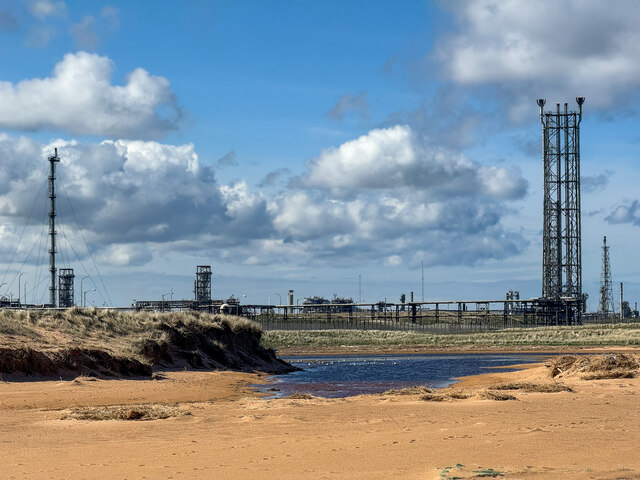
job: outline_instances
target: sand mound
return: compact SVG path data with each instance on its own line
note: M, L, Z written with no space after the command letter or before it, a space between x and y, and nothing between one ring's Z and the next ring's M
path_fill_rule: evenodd
M438 402L456 400L461 400L470 398L474 396L474 394L458 390L453 390L445 392L432 391L421 396L420 399L424 401L433 401Z
M489 387L490 390L516 390L528 393L543 393L572 392L574 391L567 385L560 383L538 383L516 382L494 385Z
M308 393L294 393L290 395L286 398L293 399L306 400L310 400L315 398L317 398L312 395Z
M504 401L509 400L517 400L517 398L513 395L498 391L485 390L477 392L469 392L457 390L452 391L438 392L435 391L421 396L420 399L424 401L437 402L442 402L456 400L464 400L472 398L475 398L483 400Z
M64 410L61 420L90 420L94 421L115 420L154 420L187 415L192 415L189 411L184 410L174 406L164 405L109 405L111 406L88 407L80 407Z
M550 369L550 373L552 377L578 377L585 380L623 378L632 378L636 376L640 367L640 358L636 355L617 353L616 354L596 355L583 356L567 355L561 356L552 360L547 365Z
M498 401L517 400L517 398L513 395L497 391L486 390L476 394L476 397L481 399L488 400Z
M423 386L416 386L412 387L409 387L401 389L390 389L380 394L386 396L400 396L409 395L430 394L434 392L434 390Z

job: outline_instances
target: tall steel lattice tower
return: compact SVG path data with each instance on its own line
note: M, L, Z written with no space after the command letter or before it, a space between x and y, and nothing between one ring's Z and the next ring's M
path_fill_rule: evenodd
M562 110L559 102L556 106L556 111L542 111L547 100L538 98L537 103L540 108L540 119L543 129L544 196L543 255L543 269L542 298L552 300L569 300L571 312L566 312L569 323L573 318L579 321L584 307L584 299L582 291L580 182L580 163L579 130L582 117L582 108L585 98L577 96L578 112L569 112L567 102Z
M212 273L210 265L201 266L197 266L195 285L195 301L199 303L209 303L211 300L211 281Z
M602 258L602 262L601 281L599 295L599 305L598 312L605 315L612 315L615 313L613 296L611 270L610 263L609 246L607 246L606 237L604 235L602 251L603 251Z
M48 161L50 162L49 189L50 208L49 219L49 225L50 247L49 251L50 265L50 285L49 289L50 293L50 299L49 306L55 308L56 306L56 267L55 263L56 245L56 240L55 219L56 215L55 202L56 197L55 192L55 164L61 161L58 155L57 148L55 148L53 156L48 157Z

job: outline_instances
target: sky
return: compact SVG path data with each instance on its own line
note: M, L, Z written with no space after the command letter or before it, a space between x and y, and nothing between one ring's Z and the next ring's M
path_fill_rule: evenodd
M245 304L281 303L291 288L297 301L309 296L348 297L365 302L398 301L402 293L420 300L502 300L507 290L518 290L522 299L541 296L542 244L542 134L536 98L546 98L548 107L561 102L576 110L575 96L586 96L581 132L583 290L589 295L588 310L597 310L603 235L607 235L616 300L620 281L632 306L640 298L640 279L636 243L640 229L640 174L636 164L640 94L640 5L634 1L592 2L581 0L358 1L354 0L140 1L0 0L0 295L26 298L29 303L48 302L46 158L58 147L58 268L75 268L77 303L81 285L89 305L127 306L135 299L192 299L196 265L212 265L214 298L238 297Z

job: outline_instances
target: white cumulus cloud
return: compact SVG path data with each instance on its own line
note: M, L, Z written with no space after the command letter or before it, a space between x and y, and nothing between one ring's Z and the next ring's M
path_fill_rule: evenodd
M114 65L109 58L85 52L79 52L74 54L68 54L57 64L49 77L23 80L15 84L8 82L0 82L0 128L31 131L46 129L54 129L76 134L86 134L120 138L158 138L177 128L181 115L167 79L149 74L145 69L138 68L129 74L125 86L111 84ZM168 114L162 116L157 112L160 108Z
M621 0L613 2L591 2L580 0L545 0L533 2L526 0L472 0L447 4L453 11L458 24L458 30L442 40L439 46L437 57L448 78L461 85L474 86L495 86L508 95L512 117L521 120L529 110L535 98L546 97L552 102L570 100L577 96L586 96L590 105L595 108L610 107L617 99L640 88L640 63L636 60L640 55L640 4L630 0Z
M456 152L431 144L406 125L398 125L390 128L373 130L357 139L344 143L340 147L324 151L320 156L309 163L309 173L300 180L304 186L329 189L337 196L347 196L355 192L368 189L385 190L409 189L429 192L431 196L447 197L453 195L467 196L482 195L499 198L519 198L526 192L527 184L518 171L497 167L485 167Z

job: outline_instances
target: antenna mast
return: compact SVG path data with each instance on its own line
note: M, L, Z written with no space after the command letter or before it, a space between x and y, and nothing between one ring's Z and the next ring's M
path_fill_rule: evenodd
M55 256L56 252L55 207L55 164L60 161L58 155L57 148L55 148L53 156L48 157L48 161L50 162L49 189L50 206L49 221L50 251L49 249L50 263L50 267L49 269L51 277L49 291L50 289L50 299L49 303L50 307L54 308L57 306L56 299L56 275Z
M614 314L614 306L612 286L612 277L611 272L609 247L607 244L606 235L603 240L602 253L602 264L600 289L599 312L607 316Z

